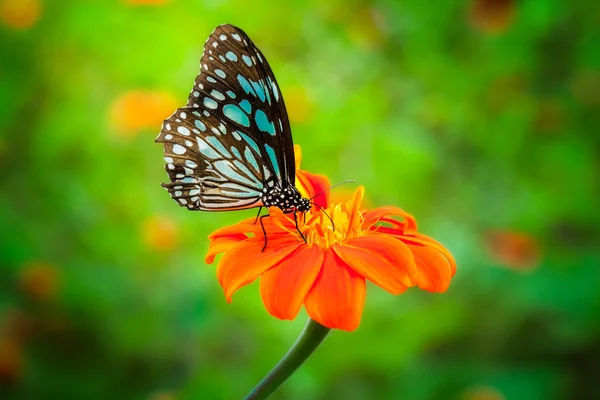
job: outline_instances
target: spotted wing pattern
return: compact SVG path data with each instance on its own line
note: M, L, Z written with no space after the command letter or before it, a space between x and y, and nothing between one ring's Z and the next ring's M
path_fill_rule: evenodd
M284 102L272 71L265 58L242 30L231 25L223 25L216 28L207 40L201 62L201 69L189 97L187 106L179 109L164 122L157 141L164 144L166 168L171 182L163 185L180 205L195 210L229 210L261 206L263 194L275 187L283 188L294 185L294 159L292 137Z

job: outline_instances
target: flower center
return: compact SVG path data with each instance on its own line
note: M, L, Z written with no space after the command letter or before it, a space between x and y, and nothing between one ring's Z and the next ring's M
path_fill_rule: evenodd
M335 243L340 243L347 239L362 235L361 222L362 224L362 216L358 211L351 212L355 209L347 203L343 204L330 205L327 209L316 211L312 211L306 214L306 223L300 224L299 226L306 239L309 244L315 244L321 247L329 247Z

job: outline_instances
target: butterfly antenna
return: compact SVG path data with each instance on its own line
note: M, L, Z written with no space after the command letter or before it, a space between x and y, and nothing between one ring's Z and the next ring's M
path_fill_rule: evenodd
M322 207L315 203L310 203L316 207L325 214L332 224L332 228L334 232L335 230L335 225L332 219L328 214Z
M343 184L349 183L353 183L356 181L354 180L347 180L345 181L344 181L337 183L322 191L310 198L309 201L326 192L334 188Z

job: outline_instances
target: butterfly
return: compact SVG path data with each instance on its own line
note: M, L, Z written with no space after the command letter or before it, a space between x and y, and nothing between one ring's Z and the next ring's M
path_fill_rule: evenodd
M164 144L164 158L170 182L162 185L178 204L191 210L214 211L238 210L259 207L259 215L263 207L277 207L285 213L293 213L298 228L296 213L310 211L311 201L302 196L295 186L295 162L291 130L284 101L275 77L263 54L242 30L228 24L217 27L208 38L204 46L200 73L197 77L186 106L178 109L164 122L156 142ZM267 236L263 226L263 230L266 248Z

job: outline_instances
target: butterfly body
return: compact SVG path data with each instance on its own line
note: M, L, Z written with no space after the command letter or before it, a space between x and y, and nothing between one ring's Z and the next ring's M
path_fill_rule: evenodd
M215 211L236 210L258 207L278 207L285 213L307 212L311 207L310 201L302 197L295 185L295 163L291 130L283 98L274 75L264 56L243 31L231 25L220 25L208 38L201 61L200 73L197 77L186 106L179 109L164 122L160 133L156 141L164 144L165 166L171 182L162 184L178 204L191 210Z

